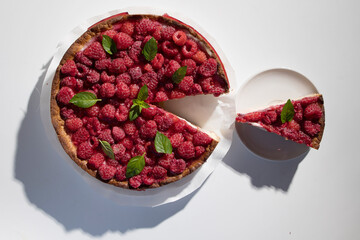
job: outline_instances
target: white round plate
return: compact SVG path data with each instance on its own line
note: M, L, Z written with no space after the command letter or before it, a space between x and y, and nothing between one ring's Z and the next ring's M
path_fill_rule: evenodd
M243 85L238 92L236 98L236 109L237 113L245 113L265 108L269 106L286 102L289 99L297 99L309 95L319 93L311 81L301 74L289 69L278 68L264 71L254 76ZM286 140L282 137L277 135L246 124L242 124L238 123L236 127L239 136L247 148L255 154L265 159L278 160L285 160L292 159L308 152L310 148L305 145Z

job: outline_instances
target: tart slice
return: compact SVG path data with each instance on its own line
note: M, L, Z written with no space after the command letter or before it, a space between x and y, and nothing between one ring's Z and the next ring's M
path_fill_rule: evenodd
M178 180L200 167L212 153L218 141L217 137L206 132L184 120L160 108L158 103L172 99L195 95L211 94L216 97L229 91L229 84L223 64L213 48L200 33L191 27L167 15L162 16L148 15L132 15L122 13L100 21L92 26L72 44L61 60L52 83L51 104L51 115L53 126L64 149L79 166L91 175L107 183L124 188L138 189L153 188ZM158 134L168 150L155 148Z
M315 149L319 148L325 125L325 115L323 98L321 94L317 94L305 97L301 99L290 101L290 100L286 103L269 107L264 109L244 114L239 113L237 116L236 121L243 123L247 123L266 130L269 132L277 134L289 140L302 144L304 144Z

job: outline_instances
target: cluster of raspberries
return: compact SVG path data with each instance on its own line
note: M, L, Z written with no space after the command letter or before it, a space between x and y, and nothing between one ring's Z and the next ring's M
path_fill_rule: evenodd
M208 56L198 43L189 37L185 32L149 19L144 19L116 24L113 28L102 33L84 50L76 53L74 59L66 61L61 68L61 76L60 89L56 97L61 110L61 116L65 121L65 128L77 148L77 157L87 161L88 168L97 170L98 177L105 181L112 179L120 181L128 180L131 187L136 188L163 180L169 176L181 174L192 161L202 155L212 141L208 135L191 126L184 121L169 113L153 105L147 109L143 109L140 116L134 121L128 121L129 110L141 87L146 83L149 95L145 102L152 103L160 102L175 98L181 98L187 95L203 94L210 93L216 96L225 92L225 82L217 73L218 64L216 60ZM82 109L69 103L70 99L77 93L83 91L91 92L103 100L90 108ZM129 179L125 175L127 162L133 157L141 155L145 153L146 166L140 174ZM157 131L164 133L170 140L173 147L173 154L160 154L155 151L154 140ZM147 61L142 54L142 50L146 42L153 37L157 40L158 51L153 61ZM117 47L117 53L112 55L106 53L101 43L103 34L113 39ZM180 66L187 66L186 75L180 84L173 83L171 77ZM115 160L108 158L103 152L99 144L99 140L107 141L111 145L115 155Z
M312 137L316 136L319 132L321 127L319 123L318 123L323 114L322 110L318 102L320 97L316 96L312 97L307 97L296 101L292 101L294 108L295 113L293 119L289 122L281 123L281 114L283 106L277 107L271 107L263 111L258 112L254 112L243 115L239 114L236 121L245 122L257 122L261 124L264 128L271 132L276 133L296 142L305 144L310 146L312 142Z

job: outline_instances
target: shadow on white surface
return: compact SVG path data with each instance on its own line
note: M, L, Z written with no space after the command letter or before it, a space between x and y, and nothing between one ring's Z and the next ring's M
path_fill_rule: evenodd
M229 152L224 158L223 162L237 172L248 175L251 180L251 184L256 188L268 187L287 192L290 186L299 164L307 155L308 151L302 153L293 159L284 161L282 160L267 160L256 155L249 151L239 137L239 131L241 131L240 123L236 123L236 130L233 137L232 145ZM257 129L255 130L263 132L267 135L269 133ZM254 128L256 127L248 126Z
M155 208L143 207L134 207L120 206L100 195L86 183L80 175L56 153L48 140L41 122L39 107L40 95L40 91L45 76L45 72L51 62L49 61L43 68L44 72L39 78L30 98L26 115L23 120L18 133L15 166L15 178L22 182L27 197L30 202L53 218L63 226L68 231L79 229L92 235L97 236L101 235L109 231L119 232L123 233L133 229L142 228L150 228L154 227L183 209L197 191L173 203L166 204Z

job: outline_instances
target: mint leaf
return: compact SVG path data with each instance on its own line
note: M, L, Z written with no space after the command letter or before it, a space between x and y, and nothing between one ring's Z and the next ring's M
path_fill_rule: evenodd
M158 131L156 134L154 143L156 151L159 153L164 153L171 154L172 152L172 146L170 141L168 137L167 137L163 134Z
M186 74L187 68L187 66L183 66L181 67L175 71L173 75L172 76L172 81L177 84L178 84L182 81Z
M293 119L295 113L294 111L294 107L289 98L288 100L284 106L283 107L281 114L281 119L282 123L289 122Z
M140 174L143 169L145 165L145 162L144 155L140 156L136 156L130 159L127 165L126 172L126 177L129 178L130 178L139 174Z
M148 88L146 84L144 84L140 89L138 94L137 99L141 101L145 101L148 97Z
M102 35L103 39L102 40L102 45L105 51L111 55L116 53L117 51L116 43L115 43L113 39L106 35Z
M154 59L157 53L157 51L158 49L156 40L155 40L153 36L151 39L147 41L142 51L142 53L147 61L150 61Z
M101 99L97 99L95 94L94 94L90 92L80 92L73 96L71 100L69 102L81 108L88 108L97 103L95 102L101 101Z
M137 99L133 99L133 104L130 109L129 114L129 120L132 121L136 119L140 114L143 108L148 108L151 106L143 101L146 100L148 96L148 89L146 84L144 84L142 88L140 90L138 94Z
M102 149L105 154L112 159L115 159L114 153L112 149L110 144L106 141L99 140Z
M142 109L141 106L138 105L134 103L133 104L130 109L129 114L129 120L132 121L136 119L140 114Z

